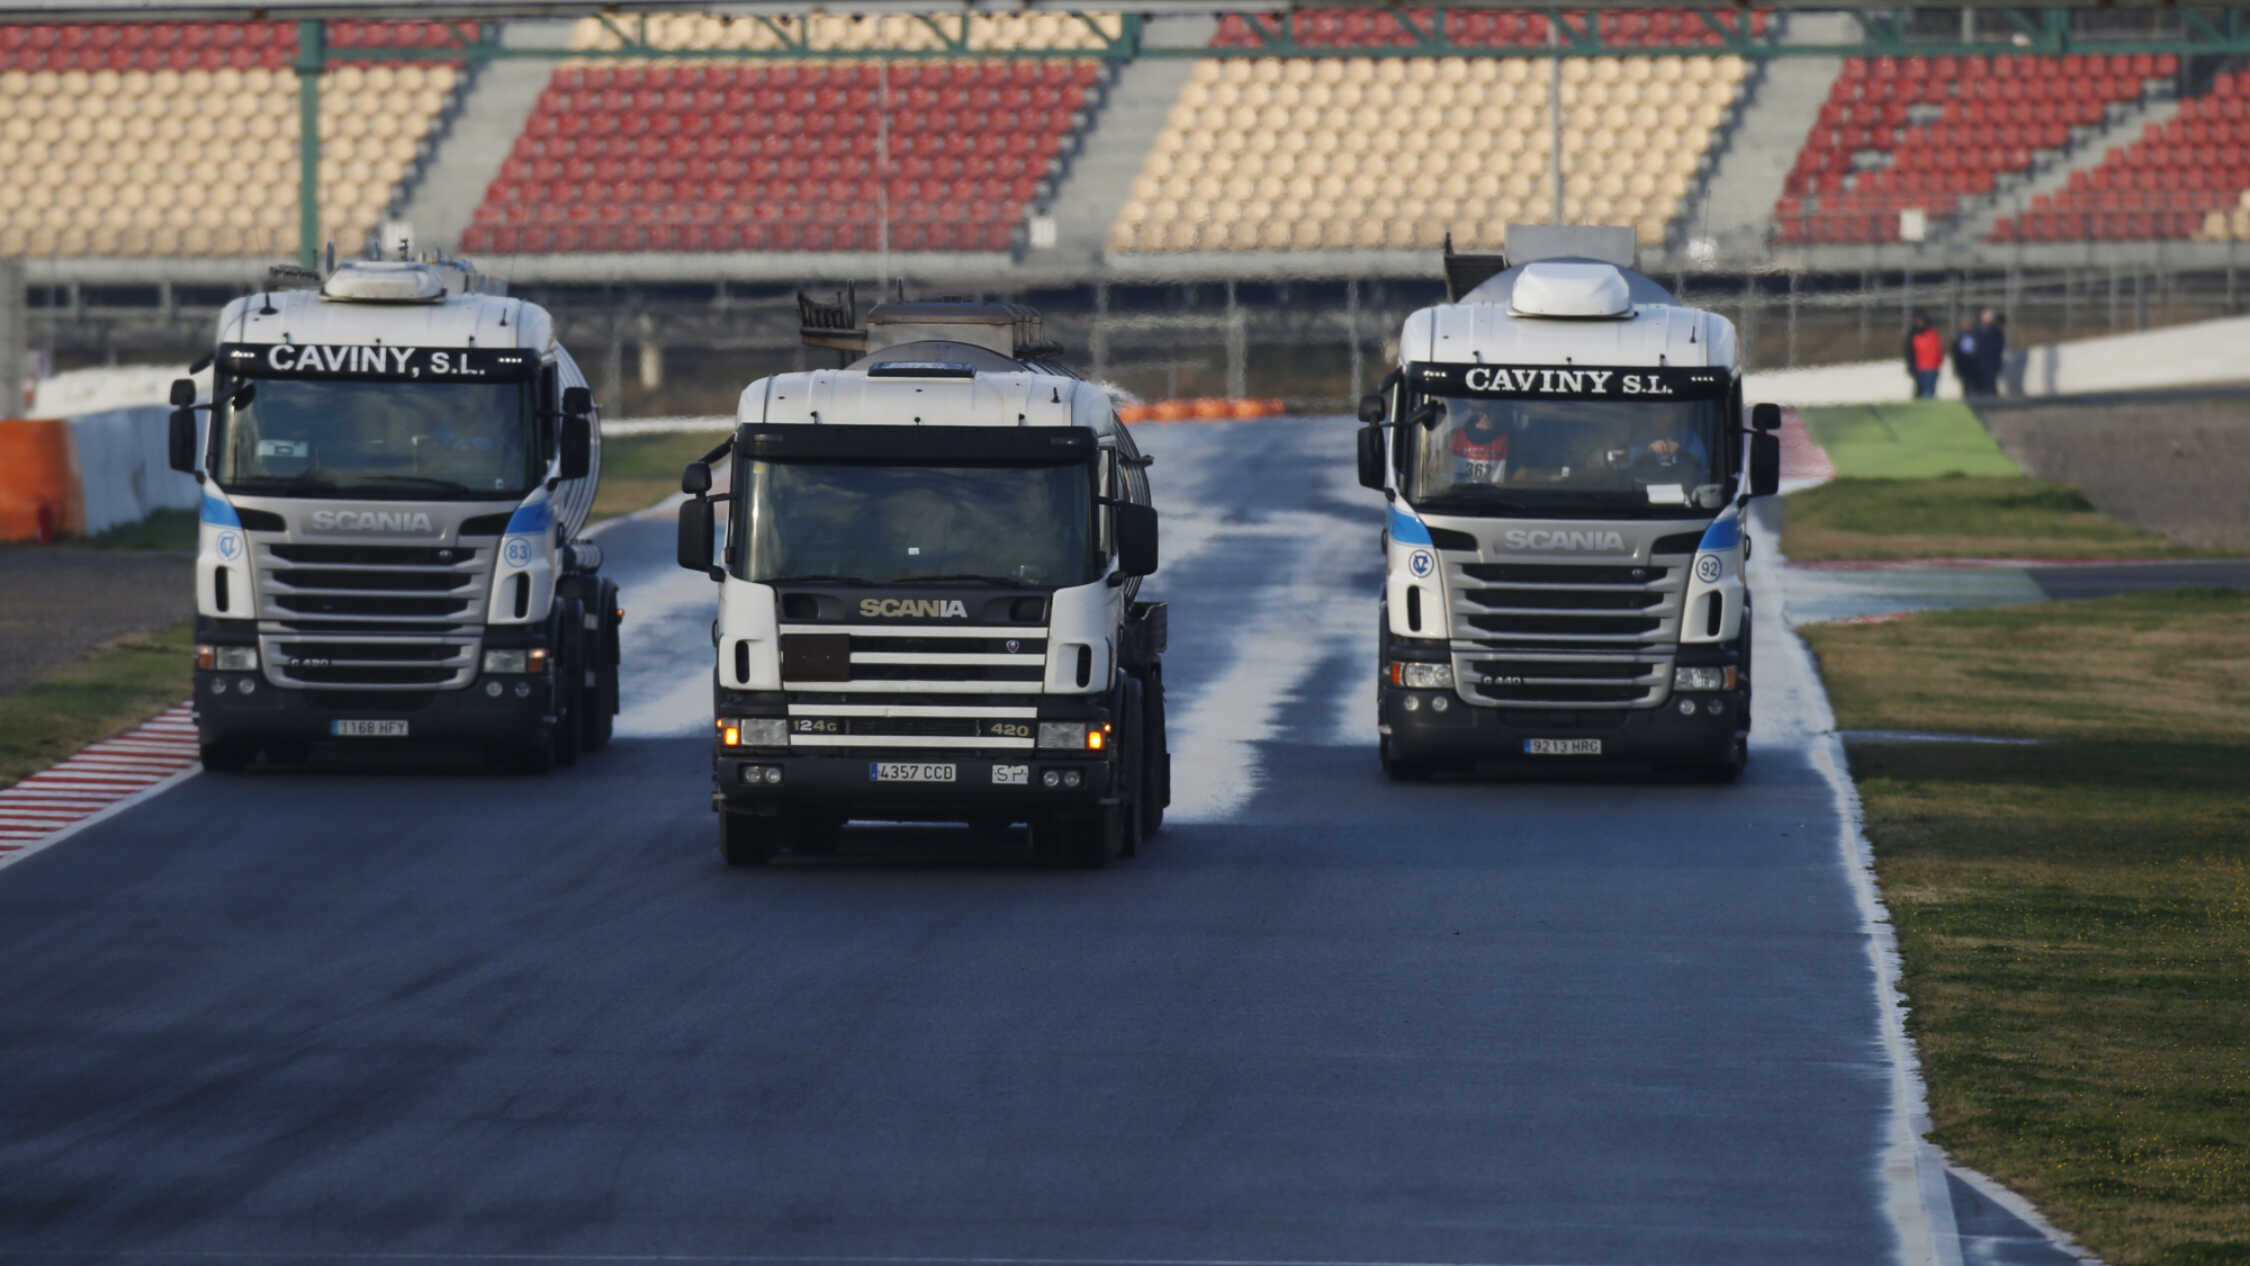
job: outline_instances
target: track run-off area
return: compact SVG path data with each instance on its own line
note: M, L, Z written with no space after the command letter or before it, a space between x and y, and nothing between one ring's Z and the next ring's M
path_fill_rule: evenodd
M673 523L659 511L613 524L600 539L627 606L625 708L611 748L546 778L492 776L446 757L171 781L0 872L0 1261L1448 1263L1959 1263L1966 1234L1942 1165L1920 1139L1920 1092L1890 984L1889 946L1822 691L1782 616L1775 532L1758 532L1758 682L1751 771L1733 787L1653 781L1639 770L1391 785L1377 768L1372 704L1381 503L1354 483L1346 418L1140 427L1164 521L1163 567L1144 593L1172 603L1168 667L1176 800L1165 830L1133 859L1096 873L1031 867L1020 841L934 828L858 827L837 856L731 873L717 861L708 795L712 585L673 566Z

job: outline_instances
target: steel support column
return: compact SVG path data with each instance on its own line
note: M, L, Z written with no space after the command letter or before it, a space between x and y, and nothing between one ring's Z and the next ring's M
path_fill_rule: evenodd
M298 22L298 50L294 69L298 78L300 123L299 230L299 264L314 270L320 266L320 207L319 198L321 78L326 66L325 21L307 20Z

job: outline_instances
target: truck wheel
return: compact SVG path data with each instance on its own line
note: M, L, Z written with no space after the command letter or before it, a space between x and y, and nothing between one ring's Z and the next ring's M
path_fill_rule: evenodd
M717 814L719 825L719 850L722 861L727 867L738 869L765 866L777 852L775 822L771 819L731 813L722 810Z
M572 708L559 717L549 732L549 740L553 755L553 765L565 767L575 764L581 754L583 739L577 710Z
M1392 782L1421 782L1429 780L1433 772L1432 767L1426 763L1393 758L1390 739L1384 736L1379 741L1379 760L1385 773Z
M616 665L607 665L596 669L596 684L583 693L580 700L582 741L583 750L589 752L599 751L607 745L613 735L618 692Z
M1746 737L1737 736L1733 741L1726 757L1720 761L1696 767L1695 772L1704 781L1716 784L1727 784L1737 781L1746 768L1748 756Z
M269 740L261 746L267 761L277 766L291 768L301 768L309 762L311 755L311 744L302 740L289 739L285 740Z
M831 856L839 850L845 820L831 816L815 816L807 815L789 820L787 824L787 840L792 851L811 856Z
M600 590L599 626L589 649L595 675L595 684L585 692L582 715L583 748L589 752L602 750L612 738L620 694L619 632L616 618L617 592L614 585L605 583Z
M1139 815L1139 836L1144 840L1154 836L1161 828L1170 797L1170 770L1165 723L1165 704L1161 675L1151 676L1144 696Z
M1060 816L1034 821L1031 826L1031 845L1034 857L1043 864L1084 869L1100 869L1122 852L1128 823L1123 805L1093 814Z
M255 744L239 740L204 740L199 745L199 755L202 766L209 773L236 773L246 769L256 755L258 750Z

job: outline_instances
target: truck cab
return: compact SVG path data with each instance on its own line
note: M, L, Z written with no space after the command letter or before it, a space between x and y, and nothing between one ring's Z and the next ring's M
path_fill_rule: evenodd
M598 476L599 432L584 374L555 337L552 317L458 260L348 261L325 274L283 267L259 290L224 308L209 357L213 389L204 404L191 378L174 383L171 463L201 481L194 706L205 768L237 771L259 757L294 764L318 742L376 748L437 743L476 746L514 766L540 771L607 743L618 701L617 588L599 576L600 549L577 537L590 515Z
M1163 696L1164 605L1141 598L1141 579L1157 569L1157 521L1142 456L1102 390L1054 366L1030 310L1002 304L901 303L876 306L865 322L808 310L807 341L849 356L843 367L759 378L741 393L733 438L684 472L679 561L718 582L713 768L721 856L729 866L762 865L780 851L828 852L849 819L1027 824L1034 851L1048 860L1095 867L1132 850L1158 827L1170 793ZM729 487L713 493L714 465L724 462ZM716 542L715 509L726 509L724 542Z
M1409 780L1482 762L1648 761L1731 780L1747 761L1753 650L1745 511L1751 497L1773 492L1778 475L1777 409L1761 405L1745 428L1739 347L1731 322L1684 304L1634 267L1630 229L1513 227L1508 257L1446 255L1450 302L1413 312L1402 325L1398 366L1361 406L1360 481L1387 499L1378 691L1380 760L1392 778Z

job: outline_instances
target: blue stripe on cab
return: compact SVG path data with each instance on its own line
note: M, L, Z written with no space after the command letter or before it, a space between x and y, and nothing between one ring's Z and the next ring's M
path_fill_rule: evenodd
M1712 552L1725 552L1738 548L1741 538L1739 518L1725 517L1714 521L1707 529L1698 545L1699 551Z
M1393 505L1390 509L1389 531L1392 539L1400 544L1428 546L1432 544L1431 536L1425 524Z
M240 519L235 509L226 501L206 491L202 498L199 511L200 522L220 527L241 528Z
M545 533L551 524L550 505L545 499L521 506L512 513L505 530L508 535Z

